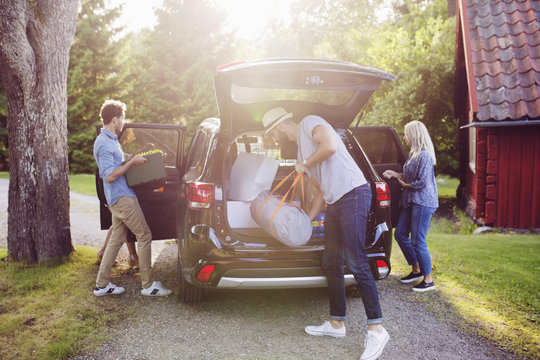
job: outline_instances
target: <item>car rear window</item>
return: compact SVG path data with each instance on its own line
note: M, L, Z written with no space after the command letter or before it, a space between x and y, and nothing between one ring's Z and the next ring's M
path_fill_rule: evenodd
M333 106L345 104L356 92L352 90L313 89L277 88L267 88L243 86L233 84L231 88L231 95L233 100L239 104L251 104L272 101L297 101L310 102Z
M271 138L258 133L251 133L249 134L244 134L238 137L234 140L234 144L231 148L236 147L238 153L244 152L261 155L268 157L277 159L281 166L294 166L296 162L296 148L288 149L290 148L285 148L281 145L273 142Z

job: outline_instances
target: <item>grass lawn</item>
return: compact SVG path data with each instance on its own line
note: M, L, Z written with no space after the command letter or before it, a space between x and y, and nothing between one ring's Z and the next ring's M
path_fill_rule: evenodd
M439 198L456 198L456 191L459 184L459 179L455 178L451 178L446 176L437 176L437 185Z
M499 234L467 235L431 233L427 236L434 269L433 274L437 288L442 298L463 321L460 325L466 331L495 342L499 345L525 358L536 359L540 358L540 329L538 325L540 309L540 235L513 235ZM396 242L392 256L394 273L408 274L410 270ZM432 304L431 309L439 309L441 304ZM417 295L425 300L430 293Z
M69 179L70 191L74 191L83 194L93 196L97 196L96 192L95 175L93 174L70 174ZM9 179L9 172L1 171L0 174L0 179Z
M93 196L97 196L96 189L96 182L94 174L70 174L69 177L70 190L76 192L87 195Z
M96 263L95 248L80 247L65 261L47 264L30 265L0 261L0 345L0 359L63 359L76 354L81 350L90 348L106 340L105 329L108 323L114 321L114 317L122 316L121 304L92 296L91 290L93 287L98 267ZM7 251L0 248L0 260L6 257Z

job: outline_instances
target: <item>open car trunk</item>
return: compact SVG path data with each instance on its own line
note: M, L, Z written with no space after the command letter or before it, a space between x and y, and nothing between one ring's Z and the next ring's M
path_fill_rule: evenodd
M223 196L226 217L229 229L238 241L238 246L264 247L266 249L274 248L282 250L286 248L295 248L281 243L259 225L250 210L253 199L261 192L273 189L294 170L296 154L296 144L289 144L293 149L282 155L281 149L261 132L255 132L240 135L232 141L225 158ZM321 231L314 231L308 243L299 247L308 248L319 247L324 243ZM284 195L290 189L295 177L294 173L276 190L275 194ZM301 186L298 186L293 201L298 206L302 205ZM305 197L310 196L306 192Z
M253 132L240 135L232 141L227 152L224 156L225 165L223 175L223 194L225 217L234 240L230 245L238 247L273 249L308 249L321 248L324 243L324 211L312 222L313 230L310 240L303 246L288 246L273 237L258 224L251 211L252 199L262 191L273 189L295 169L296 157L296 144L292 142L279 146L261 132ZM304 175L304 198L302 202L302 190L299 184L296 189L293 201L297 206L304 204L303 209L309 209L315 189L309 183L308 177ZM291 187L295 178L294 172L274 193L283 196ZM260 168L255 172L253 164L245 161L246 158L259 159ZM369 233L373 228L373 216L369 216L367 227ZM369 169L362 168L362 162L359 165L370 182ZM244 160L245 166L240 165Z

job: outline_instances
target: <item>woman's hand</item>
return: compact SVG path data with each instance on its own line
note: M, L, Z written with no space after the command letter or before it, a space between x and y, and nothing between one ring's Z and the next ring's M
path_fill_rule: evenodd
M401 178L401 174L398 173L392 170L387 170L383 172L383 176L388 179L390 179L394 178L399 179Z
M410 185L409 187L409 184L405 183L401 178L398 178L398 181L401 187L405 189L409 189Z

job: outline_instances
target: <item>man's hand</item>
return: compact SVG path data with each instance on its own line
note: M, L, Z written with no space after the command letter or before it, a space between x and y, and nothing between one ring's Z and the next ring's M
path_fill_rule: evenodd
M131 160L130 161L132 164L136 166L141 165L148 161L149 160L139 154L133 156Z
M109 183L111 183L115 181L126 173L128 169L132 166L136 166L141 165L149 160L145 158L142 155L138 154L134 156L130 159L130 160L121 166L113 170L113 172L108 176L104 179Z
M301 163L297 162L295 165L295 169L297 173L301 174L305 173L308 169L307 165L305 165Z

